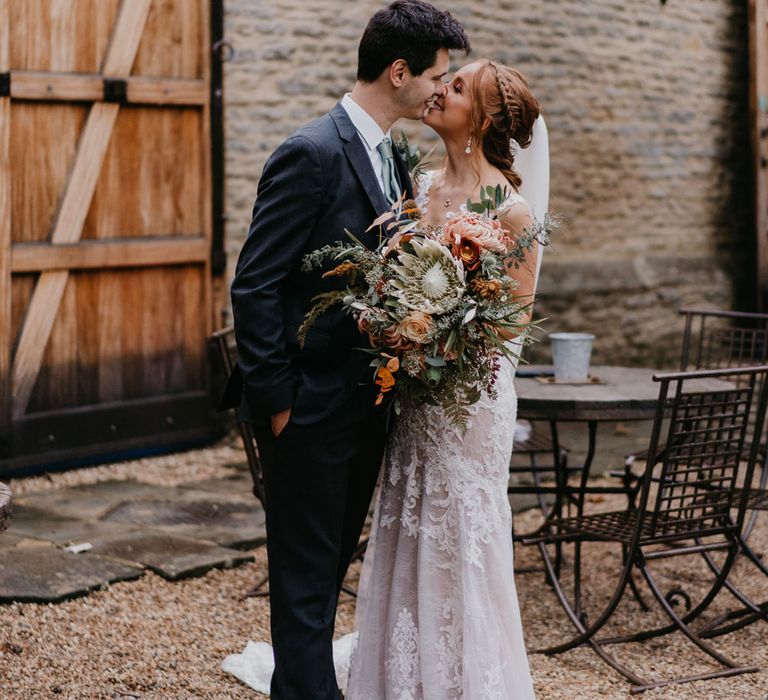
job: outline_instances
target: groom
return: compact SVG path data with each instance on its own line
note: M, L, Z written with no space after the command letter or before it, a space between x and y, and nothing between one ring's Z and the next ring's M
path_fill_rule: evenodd
M309 332L301 348L296 333L316 294L343 287L343 282L300 271L302 256L325 245L346 240L345 227L373 249L379 233L365 229L401 195L413 196L407 169L390 140L389 129L398 118L420 119L433 99L443 94L450 49L468 52L471 46L460 24L446 13L421 0L399 0L373 15L360 42L356 85L329 113L298 130L273 153L263 169L248 236L241 252L231 290L239 362L224 397L236 397L242 416L253 423L264 475L272 634L275 662L270 694L278 700L334 700L339 697L332 659L332 638L339 591L366 517L381 462L385 437L385 412L374 405L376 393L368 355L358 349L366 343L353 320L338 307L325 312Z

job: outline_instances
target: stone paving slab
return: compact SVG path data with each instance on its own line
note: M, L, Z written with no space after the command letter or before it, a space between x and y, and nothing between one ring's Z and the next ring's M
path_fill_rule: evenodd
M238 474L230 478L218 479L210 479L201 481L184 483L179 486L179 488L196 491L203 491L215 493L225 496L234 497L238 497L257 500L253 493L253 481L249 473L244 474Z
M147 497L172 497L177 489L143 483L133 480L112 480L94 484L60 489L33 494L17 498L15 503L53 512L65 516L83 519L98 519L110 509L123 501Z
M228 568L254 560L254 556L240 551L219 546L211 542L171 536L161 531L139 530L125 535L96 538L93 543L93 547L85 556L101 555L140 564L171 580L192 576L199 576L214 568Z
M139 578L145 571L140 567L102 557L68 553L54 548L37 548L28 550L5 549L0 552L0 602L55 602L88 592L113 582Z
M209 492L179 490L170 498L146 498L120 503L105 514L101 520L106 523L121 523L158 529L175 536L209 540L226 547L251 548L264 544L266 537L264 511L254 497L244 498L229 498Z
M5 532L0 538L0 550L11 548L14 549L25 549L37 547L55 547L54 542L27 537L23 535L12 532Z
M97 536L115 533L125 533L127 528L123 525L85 520L58 514L43 509L19 504L14 504L14 518L8 530L3 536L10 534L15 534L37 539L48 540L59 545L64 545L89 541Z

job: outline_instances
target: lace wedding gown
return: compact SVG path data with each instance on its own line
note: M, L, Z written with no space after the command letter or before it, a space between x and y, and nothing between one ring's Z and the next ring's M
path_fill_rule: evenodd
M347 700L527 700L534 697L514 581L510 504L507 495L508 473L517 408L513 379L515 367L504 361L496 384L497 398L484 397L471 408L470 425L464 434L453 426L438 407L422 406L407 409L397 418L388 444L368 551L364 562L357 608L358 643L354 652L347 691ZM429 172L420 184L419 205L425 206L432 177ZM528 206L520 195L512 194L504 206Z
M396 420L388 445L378 492L370 541L362 569L356 616L357 631L333 643L338 682L350 700L530 700L534 697L515 586L510 506L507 495L508 465L512 450L517 404L513 381L515 365L504 360L496 385L497 398L485 396L471 408L470 425L464 434L453 426L438 407L420 406L405 410ZM249 642L244 652L226 658L222 667L252 687L267 693L273 665L269 644ZM427 173L419 184L419 204L425 207L433 173ZM519 194L512 194L503 207L529 206Z

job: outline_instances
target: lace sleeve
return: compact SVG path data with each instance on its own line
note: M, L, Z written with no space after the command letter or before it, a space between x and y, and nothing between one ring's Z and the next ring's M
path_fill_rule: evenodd
M426 208L429 201L429 197L428 193L433 181L434 175L434 171L424 171L418 175L415 181L415 199L419 208L424 209Z

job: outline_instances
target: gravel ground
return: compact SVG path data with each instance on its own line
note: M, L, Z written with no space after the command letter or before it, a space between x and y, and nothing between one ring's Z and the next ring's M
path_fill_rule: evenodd
M54 605L14 604L0 606L0 698L35 700L44 698L89 699L141 698L146 700L263 698L220 670L221 658L242 649L248 639L268 640L269 609L265 598L240 599L267 566L263 547L252 564L172 583L150 573L136 581L119 583L81 598ZM11 485L16 494L116 478L130 478L166 485L226 476L241 468L245 458L233 438L204 450L14 481ZM610 700L629 697L628 685L589 650L583 648L554 657L530 656L538 700ZM653 641L625 646L617 651L621 659L641 675L653 677L705 672L714 667L678 633ZM527 642L530 649L562 640L571 629L540 573L519 573L517 581ZM642 695L649 700L768 700L768 670L755 674L657 689ZM588 565L586 609L594 611L608 598L618 557L608 545L589 545L584 552ZM760 623L715 641L718 648L738 661L768 669L768 624ZM682 586L694 597L701 592L705 572L699 559L670 560L657 566L663 589ZM633 622L647 627L662 618L654 613L643 613L630 597L619 609L608 632L633 629ZM739 585L759 599L768 599L768 584L740 565L735 575ZM343 595L337 621L338 635L352 630L355 600ZM538 555L533 547L518 547L517 567L535 567ZM768 518L763 518L753 538L758 550L768 551ZM518 532L534 527L538 517L531 511L515 518ZM723 594L711 609L713 614L726 608L732 602ZM592 506L609 509L613 504L608 498Z

